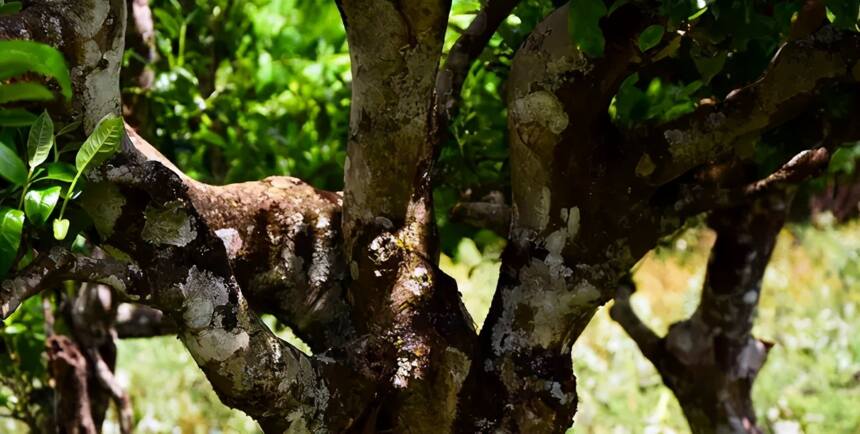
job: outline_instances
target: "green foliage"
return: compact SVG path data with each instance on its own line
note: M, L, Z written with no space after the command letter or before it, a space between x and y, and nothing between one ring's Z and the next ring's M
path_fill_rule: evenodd
M8 415L26 422L33 428L39 414L51 406L50 393L44 356L45 341L44 318L40 297L34 297L24 302L4 323L0 331L0 409L4 415ZM22 428L8 430L8 432L25 432Z
M609 108L610 115L615 122L621 125L629 127L638 122L653 120L660 122L665 122L676 118L692 111L695 107L692 97L703 84L699 81L694 81L684 86L673 84L664 84L661 79L657 78L652 79L645 90L638 89L639 74L635 73L623 81L616 96Z
M18 12L22 9L22 2L18 1L5 2L5 0L0 0L0 16L5 15L9 15L14 14Z
M155 81L151 90L128 87L126 91L145 97L150 116L142 132L192 177L216 183L244 181L275 175L297 176L320 188L342 189L342 169L349 118L349 91L350 69L345 36L335 4L329 1L261 0L238 2L222 0L200 0L193 2L153 1L157 46L161 59L154 65Z
M579 49L584 53L590 57L602 57L604 50L605 39L599 24L600 20L607 14L607 8L602 0L571 0L569 8L569 30L570 36Z
M23 74L25 72L34 72L55 79L60 87L60 92L67 100L71 98L71 81L65 60L60 52L51 46L32 41L20 40L6 40L0 42L0 52L4 53L0 61L0 81ZM29 82L0 84L0 103L22 100L45 100L54 98L52 92L40 84Z
M26 181L27 177L27 170L24 163L14 150L9 147L5 142L4 137L0 135L0 176L17 186L23 185Z
M638 39L638 45L640 50L644 52L658 45L662 39L665 31L665 28L661 25L651 25L642 31Z
M0 208L0 278L6 275L10 268L16 262L25 217L22 211L10 208Z
M52 120L46 111L36 118L30 128L27 144L28 152L28 163L31 170L41 165L48 157L54 141L54 128Z
M825 3L829 12L828 17L836 27L848 30L858 30L858 21L860 21L860 3L856 0L827 0Z
M37 225L44 224L48 219L50 215L53 211L59 199L62 189L60 186L53 186L42 189L33 189L27 192L24 198L24 207L26 215L29 221Z

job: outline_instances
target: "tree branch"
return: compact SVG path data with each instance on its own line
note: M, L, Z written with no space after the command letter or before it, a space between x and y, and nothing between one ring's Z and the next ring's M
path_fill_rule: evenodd
M735 187L727 187L719 184L707 185L695 184L691 185L685 184L681 185L680 199L674 203L672 213L683 216L692 216L711 210L733 207L758 198L777 189L783 189L797 185L820 174L828 166L830 159L830 151L824 147L818 147L801 151L771 174L759 180Z
M630 296L635 290L635 283L630 279L626 282L622 282L609 312L612 319L616 321L635 342L644 356L653 363L657 364L664 352L662 338L653 332L650 327L643 323L633 309L630 303Z
M0 290L0 316L4 319L17 309L21 303L45 289L58 285L64 281L71 280L86 282L100 283L111 286L121 293L140 282L142 278L140 269L133 265L126 264L110 258L97 259L73 253L61 247L54 247L50 251L41 254L23 270L12 277L2 282Z
M451 210L451 220L461 222L477 227L489 229L502 236L506 236L510 232L511 210L509 206L503 203L487 202L459 202Z
M837 31L828 26L805 38L785 43L779 50L760 79L747 86L732 92L719 104L702 105L693 113L666 124L644 130L646 134L637 133L627 141L645 152L634 155L635 161L628 162L625 166L635 166L646 157L650 162L646 172L637 171L652 185L665 184L691 169L731 152L735 146L791 119L804 110L821 90L840 82L856 83L860 78L857 62L860 57L860 34Z
M118 306L115 327L117 335L120 339L136 338L145 338L168 335L176 335L179 330L176 324L167 317L159 310L145 306L125 303Z
M444 127L456 114L462 87L473 64L484 50L493 35L501 24L519 3L519 0L488 0L478 12L473 20L451 48L445 62L436 79L437 115L440 119L439 124Z

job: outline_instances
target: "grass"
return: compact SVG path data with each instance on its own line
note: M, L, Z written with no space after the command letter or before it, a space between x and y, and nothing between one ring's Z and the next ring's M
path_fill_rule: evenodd
M782 434L809 433L860 434L860 340L854 333L860 326L860 223L836 228L816 229L796 226L782 232L765 279L759 315L754 332L759 337L776 343L754 387L754 398L765 432ZM685 433L689 432L674 396L663 386L655 370L639 353L635 345L609 317L604 306L574 346L573 361L578 380L579 410L571 433L595 434L650 433ZM120 344L119 376L132 393L139 433L258 433L257 425L243 414L224 407L180 343L172 337L140 341L125 341ZM691 230L643 258L635 276L640 291L633 296L634 309L658 332L663 334L670 324L689 315L696 307L713 236L709 231ZM458 280L466 304L476 321L483 322L498 272L498 244L480 249L470 240L463 240L453 258L443 258L442 268Z

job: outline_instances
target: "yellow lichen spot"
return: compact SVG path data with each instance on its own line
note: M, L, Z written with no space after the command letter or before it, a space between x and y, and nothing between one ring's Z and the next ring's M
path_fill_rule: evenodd
M645 153L639 160L635 169L635 172L638 177L646 177L651 175L654 171L656 167L649 154Z

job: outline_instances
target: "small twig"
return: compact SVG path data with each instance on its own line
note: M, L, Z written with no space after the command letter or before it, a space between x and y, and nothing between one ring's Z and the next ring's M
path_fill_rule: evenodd
M29 265L14 277L0 283L0 317L5 319L13 312L27 299L39 293L43 290L67 280L73 280L106 284L115 288L121 294L125 294L126 289L137 286L142 280L141 272L138 267L108 258L96 259L73 253L62 247L54 247L49 252L41 254Z
M133 426L133 414L128 394L122 388L114 374L97 349L91 348L87 350L91 360L95 361L95 371L98 382L111 393L112 399L114 400L119 416L120 430L122 434L131 434Z

